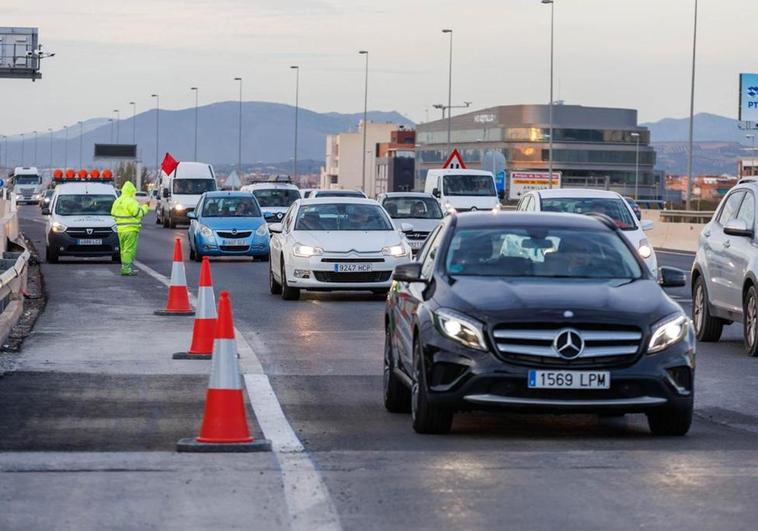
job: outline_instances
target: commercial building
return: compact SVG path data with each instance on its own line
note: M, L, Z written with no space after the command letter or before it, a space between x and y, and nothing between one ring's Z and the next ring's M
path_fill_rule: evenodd
M740 177L747 177L758 176L758 158L739 159L738 162L737 175Z
M663 188L654 171L656 152L650 145L650 133L648 129L637 124L637 110L578 106L561 104L554 107L553 171L562 173L562 187L595 187L613 190L632 197L635 191L635 177L638 176L639 198L644 199L656 199ZM549 166L549 140L550 122L548 105L509 105L489 108L452 117L451 146L459 149L468 168L501 171L503 163L508 174L515 171L547 171ZM422 188L427 170L441 167L449 153L447 141L448 120L439 120L417 125L416 188Z
M415 188L415 143L416 135L414 130L409 130L401 127L397 130L391 132L391 138L390 142L376 144L376 171L375 187L369 192L372 196L386 192L411 191Z
M390 142L392 138L392 132L399 129L399 125L392 123L379 123L367 122L366 127L366 179L365 190L362 182L363 142L363 130L364 124L361 120L357 131L327 136L325 165L321 170L320 188L364 190L368 195L373 195L372 191L376 189L377 144Z

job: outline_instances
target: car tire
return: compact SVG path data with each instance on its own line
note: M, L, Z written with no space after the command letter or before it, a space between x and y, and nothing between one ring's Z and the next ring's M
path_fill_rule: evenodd
M744 299L743 310L743 336L745 349L749 356L755 357L758 356L758 292L755 287L751 285L748 289Z
M196 261L196 254L193 246L190 239L190 241L188 241L189 253L189 259L194 261L195 259Z
M48 263L58 263L59 259L59 257L56 251L48 245L46 248L46 259Z
M156 209L156 214L155 223L157 224L161 224L161 220L159 214L158 216L158 212Z
M270 260L270 256L271 255L268 254L264 255L257 257L261 262L267 262ZM255 260L255 257L254 258Z
M169 212L168 221L168 227L172 229L176 228L177 224L177 223L173 216Z
M270 293L273 295L280 295L282 292L282 287L280 283L276 281L273 272L271 264L269 270L269 277Z
M652 433L657 436L682 436L688 433L691 426L693 414L693 405L691 401L688 406L670 407L661 408L646 413L649 427Z
M427 385L423 363L423 354L420 342L415 339L414 344L413 369L413 386L411 390L411 409L413 430L421 434L447 434L451 430L453 418L453 410L448 408L433 404L429 402Z
M294 288L290 287L287 283L286 274L284 264L284 260L282 257L281 264L281 295L283 300L299 300L301 292L300 288Z
M169 221L165 214L165 213L161 216L162 222L162 224L163 228L169 228Z
M394 413L409 413L411 409L411 395L410 391L397 376L394 372L394 367L395 363L391 340L391 335L388 328L385 334L384 360L383 381L383 391L384 405L387 411Z
M704 342L715 342L719 340L722 334L724 324L723 320L712 316L709 309L707 289L703 277L699 276L696 280L693 289L692 314L692 318L696 334L698 340Z

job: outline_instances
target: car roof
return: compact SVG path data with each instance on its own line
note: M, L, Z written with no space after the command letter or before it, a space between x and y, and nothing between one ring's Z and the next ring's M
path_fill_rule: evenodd
M436 169L429 169L427 175L485 175L492 176L492 172L484 170L472 169Z
M249 197L252 193L247 191L218 190L216 191L210 191L203 193L207 197L213 197L234 196L245 196Z
M392 198L406 197L417 198L427 198L436 199L432 194L421 192L387 192L379 195L383 196L381 197Z
M612 224L608 225L593 215L539 212L541 213L504 211L493 214L490 210L486 212L467 213L455 215L457 226L461 228L481 228L504 227L530 226L561 228L607 230L613 230Z
M378 205L378 202L372 199L360 197L310 197L299 200L301 205L328 204L359 204Z
M98 194L115 194L115 189L111 184L85 182L83 183L64 183L57 186L55 191L60 195Z
M297 186L291 183L277 182L271 181L273 182L265 182L255 183L245 186L252 191L260 189L293 189L298 190Z
M543 189L535 192L542 198L620 198L621 196L616 192L605 190L577 188L556 188L552 189Z

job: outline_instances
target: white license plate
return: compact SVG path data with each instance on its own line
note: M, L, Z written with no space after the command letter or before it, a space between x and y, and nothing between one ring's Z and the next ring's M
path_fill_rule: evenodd
M424 240L409 240L409 244L411 248L415 250L419 249L423 246L424 242Z
M354 264L334 264L334 271L339 273L348 272L348 273L355 272L369 272L373 271L373 265L370 263L358 263Z
M102 245L102 239L81 239L77 240L77 245Z
M607 371L552 371L530 370L528 374L528 387L538 389L610 389L610 373Z
M248 244L247 240L241 239L227 239L229 240L224 240L224 245L227 246L247 246Z

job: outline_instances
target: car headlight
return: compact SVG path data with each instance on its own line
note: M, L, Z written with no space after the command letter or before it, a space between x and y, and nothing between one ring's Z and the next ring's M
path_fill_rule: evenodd
M435 321L440 332L449 338L454 340L465 346L479 350L485 351L489 350L484 337L484 332L482 323L459 313L446 309L439 309L434 312Z
M653 251L647 239L642 239L639 244L638 252L643 259L647 259L652 255Z
M294 256L305 258L309 258L313 256L323 255L323 249L307 245L296 244L292 249L292 252Z
M113 232L117 232L117 225L115 224L110 227Z
M690 325L689 320L686 316L679 314L673 317L668 317L660 321L653 326L653 333L648 346L647 353L655 353L661 351L681 341L687 334Z
M390 256L398 258L400 257L407 256L408 252L409 252L407 248L401 244L399 245L387 246L382 249L382 254L386 256Z
M184 211L185 209L185 207L181 204L177 204L174 206L174 210L177 211Z
M255 232L256 235L261 237L269 234L268 226L266 223L262 223Z
M54 222L51 226L51 230L56 233L61 233L66 231L67 227L64 225L58 222Z
M208 227L204 225L200 224L198 228L201 235L208 238L214 237L214 234L212 230Z

